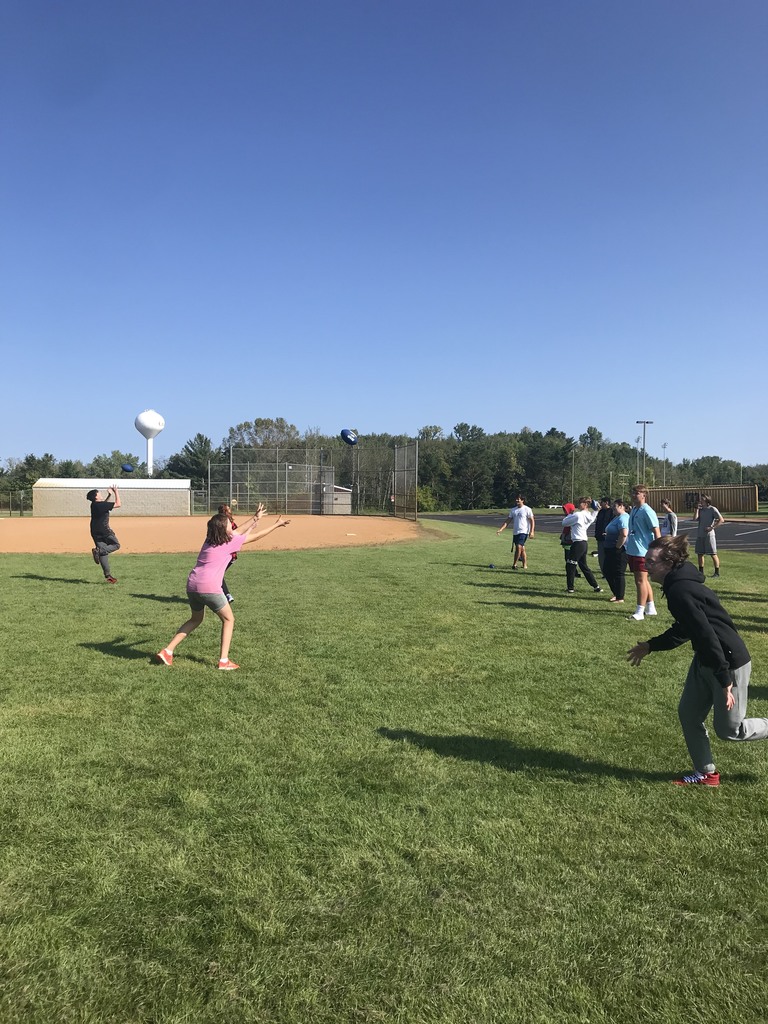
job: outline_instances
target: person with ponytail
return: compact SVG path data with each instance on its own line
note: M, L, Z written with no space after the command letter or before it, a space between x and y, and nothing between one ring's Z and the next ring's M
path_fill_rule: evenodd
M714 728L718 738L732 742L768 739L768 718L746 718L751 664L750 654L734 623L714 592L705 586L703 576L688 560L688 541L685 535L660 537L649 544L645 556L646 570L653 581L662 585L662 590L675 621L667 632L635 645L627 652L627 660L637 667L649 653L673 649L687 642L691 643L694 653L678 708L680 722L694 770L673 781L678 785L720 786L720 775L716 767L705 722L712 709Z

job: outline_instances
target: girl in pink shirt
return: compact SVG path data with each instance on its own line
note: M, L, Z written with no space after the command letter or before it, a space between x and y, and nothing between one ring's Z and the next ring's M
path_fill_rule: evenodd
M218 514L209 519L206 541L201 549L195 566L189 575L187 583L187 594L192 614L166 647L158 653L157 658L167 666L172 665L174 649L203 621L206 607L211 609L222 620L221 646L218 666L219 670L234 670L240 667L228 658L234 623L234 617L231 607L222 591L223 576L232 558L244 544L252 542L264 537L278 528L289 525L290 520L283 520L281 516L270 526L252 535L253 530L265 513L264 505L259 504L257 511L243 526L235 529L227 515Z

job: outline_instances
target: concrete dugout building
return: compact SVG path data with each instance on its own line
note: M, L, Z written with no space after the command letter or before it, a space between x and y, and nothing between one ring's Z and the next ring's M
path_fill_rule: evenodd
M81 517L89 515L90 507L85 495L92 489L97 489L104 494L113 483L117 483L122 503L120 511L123 516L190 516L192 512L191 480L150 479L132 479L118 480L102 478L41 478L32 487L33 517Z

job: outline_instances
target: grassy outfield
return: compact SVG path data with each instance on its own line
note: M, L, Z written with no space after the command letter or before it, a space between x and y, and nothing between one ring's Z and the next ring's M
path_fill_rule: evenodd
M765 1019L765 965L768 958L768 744L714 745L724 784L718 790L678 789L667 780L689 766L675 712L690 649L652 656L634 670L623 659L628 646L670 624L663 599L656 622L636 624L585 585L566 597L562 553L554 536L530 541L528 573L511 573L508 540L476 526L442 525L416 544L293 553L243 553L229 574L237 619L232 654L242 671L217 673L218 621L209 620L180 648L171 670L149 661L187 615L182 593L190 556L115 556L116 587L105 585L89 556L5 556L0 567L4 660L1 713L0 1022L4 1024L363 1024L371 1021L410 1024L757 1024ZM720 590L756 661L751 714L768 715L768 648L765 558L725 553Z

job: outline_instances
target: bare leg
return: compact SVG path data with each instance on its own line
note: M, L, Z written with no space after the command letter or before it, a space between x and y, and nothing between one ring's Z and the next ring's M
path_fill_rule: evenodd
M232 611L231 606L227 604L216 612L222 622L220 660L224 661L228 659L230 645L233 633L234 625L234 615Z
M190 619L181 626L179 630L165 649L172 655L177 646L193 631L202 623L205 613L205 608L200 611L192 612Z

